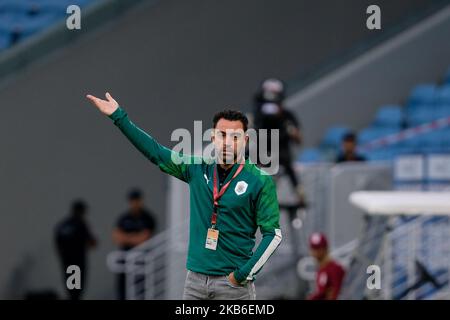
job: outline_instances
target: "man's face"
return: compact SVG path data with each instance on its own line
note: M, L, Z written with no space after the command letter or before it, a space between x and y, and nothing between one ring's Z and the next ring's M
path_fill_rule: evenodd
M348 140L343 142L342 146L344 153L353 153L355 151L356 145L354 141L352 140Z
M129 202L130 208L132 213L139 213L143 206L143 200L139 198L135 198L137 199L130 199Z
M216 127L213 131L212 138L218 158L218 163L223 164L233 164L244 155L246 145L248 138L244 131L243 124L241 121L231 121L222 118L217 122Z
M323 248L314 249L312 248L311 247L310 252L311 256L313 257L319 262L323 260L327 253L327 249Z

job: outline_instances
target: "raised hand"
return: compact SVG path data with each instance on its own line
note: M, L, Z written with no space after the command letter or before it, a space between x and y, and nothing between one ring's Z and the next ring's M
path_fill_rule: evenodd
M119 105L116 100L113 99L111 95L107 92L105 96L107 100L104 100L91 95L86 96L92 103L95 106L104 114L108 116L112 114L119 106Z

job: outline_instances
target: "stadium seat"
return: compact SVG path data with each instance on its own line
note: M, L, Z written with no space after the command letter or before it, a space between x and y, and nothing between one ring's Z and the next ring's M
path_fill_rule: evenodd
M321 146L327 148L332 148L339 149L343 136L351 131L348 127L342 126L334 126L329 128L326 132L322 141Z
M0 51L1 51L8 48L10 46L11 42L11 38L9 33L6 33L0 32Z
M18 14L20 13L2 12L4 13L0 13L0 33L3 34L11 35L11 34L15 29L17 25L18 21L20 21L27 18L25 14L23 13Z
M21 40L35 34L36 33L43 30L51 25L56 22L60 20L60 17L59 17L53 13L48 13L44 14L40 14L30 19L23 20L20 26L21 28L20 38Z
M449 68L446 73L444 77L444 84L450 85L450 68Z
M418 151L420 142L418 138L417 140L417 137L410 137L412 138L408 138L399 143L401 149L408 149L412 151Z
M433 152L439 152L441 149L441 143L442 133L439 131L432 131L427 133L420 135L415 138L417 142L417 149L422 152L426 153Z
M439 119L440 115L438 111L434 109L430 110L422 109L419 109L415 110L411 110L407 112L406 118L407 126L412 127L433 121L434 120Z
M69 5L74 4L79 5L81 8L93 0L0 0L0 12L18 13L33 14L38 14L48 12L57 12L61 14L66 14L66 10Z
M418 110L427 111L432 110L436 107L433 103L432 105L428 104L414 104L412 105L408 105L405 109L405 119L411 112L415 112Z
M438 89L437 93L436 102L441 105L445 105L449 107L450 109L450 84L448 84Z
M437 106L434 112L435 113L437 118L445 118L450 117L450 105L442 104L438 106Z
M362 145L370 142L377 139L382 138L400 131L398 128L391 128L373 127L369 127L364 129L358 134L358 144Z
M67 15L66 10L69 5L77 5L83 7L93 0L31 0L36 11L44 13L55 13L61 15Z
M382 149L379 149L368 152L364 154L367 160L370 161L384 161L393 160L397 153L394 148L386 148Z
M434 140L432 143L433 146L437 147L440 152L449 152L450 150L450 130L449 128L446 128L435 131L432 135L432 136Z
M400 128L403 123L403 108L399 106L393 105L388 105L379 108L374 121L374 126L381 127L385 127Z
M432 84L423 84L416 86L412 91L409 98L408 105L426 104L430 104L431 105L435 103L436 96L437 94L437 90L436 85Z
M74 4L84 7L95 0L0 0L0 50L5 49L23 39L42 31L67 15L66 9L69 5Z
M29 1L21 0L0 0L0 13L28 13L30 6Z
M450 152L450 128L446 128L441 131L441 139L442 147L448 152Z
M51 25L58 20L59 20L58 16L52 13L46 14L42 14L34 16L30 16L26 14L20 14L17 13L13 14L1 14L0 21L0 33L2 32L11 35L11 45L18 41L36 33L42 30Z

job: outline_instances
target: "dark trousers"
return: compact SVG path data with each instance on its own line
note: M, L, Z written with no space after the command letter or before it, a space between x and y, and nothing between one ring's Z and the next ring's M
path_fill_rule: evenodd
M117 276L117 281L116 285L117 289L117 299L120 300L125 300L126 298L126 278L125 273L119 273Z

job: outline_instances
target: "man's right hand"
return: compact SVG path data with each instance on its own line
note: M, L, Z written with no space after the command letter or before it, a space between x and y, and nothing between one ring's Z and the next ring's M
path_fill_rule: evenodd
M109 116L116 111L119 106L116 100L113 99L111 95L107 92L105 96L107 100L100 99L94 96L90 95L85 96L92 102L93 106L94 105L104 114L108 116Z

